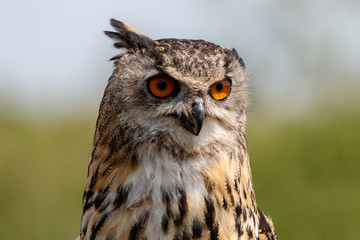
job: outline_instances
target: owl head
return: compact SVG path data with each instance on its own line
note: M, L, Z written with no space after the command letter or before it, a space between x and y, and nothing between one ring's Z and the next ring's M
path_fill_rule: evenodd
M135 132L146 141L151 141L167 136L182 146L189 145L203 144L215 137L219 139L228 137L230 132L242 129L245 124L245 108L247 100L246 83L244 73L245 65L234 48L223 48L215 44L201 40L171 39L164 39L154 40L139 34L130 26L122 22L112 19L110 24L117 30L113 32L105 31L105 34L115 40L114 46L120 49L120 53L113 58L115 69L109 80L100 109L100 118L109 118L108 121L114 121L121 131L129 130Z

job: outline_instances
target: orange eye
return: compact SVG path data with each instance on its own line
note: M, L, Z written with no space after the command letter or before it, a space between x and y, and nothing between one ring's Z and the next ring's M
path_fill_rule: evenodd
M166 97L170 95L174 90L175 86L175 81L173 78L166 76L155 76L150 79L148 83L148 87L152 94L156 96L157 97Z
M221 100L225 99L228 95L230 91L231 84L229 80L226 78L223 80L218 82L211 85L210 88L210 92L213 98L217 100Z

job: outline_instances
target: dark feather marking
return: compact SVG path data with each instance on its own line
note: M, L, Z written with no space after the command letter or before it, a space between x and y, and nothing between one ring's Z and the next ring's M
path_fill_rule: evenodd
M247 233L249 238L253 238L253 233L249 225L246 230L247 230Z
M246 209L244 209L242 210L243 214L243 221L245 222L247 219L247 213Z
M114 210L115 210L121 207L121 206L127 199L130 190L130 186L129 188L122 186L121 186L116 190L117 192L117 194L113 204L114 204Z
M215 219L215 213L214 202L210 195L209 197L204 197L206 206L205 217L205 221L206 225L210 230L214 228L213 227Z
M224 196L223 197L223 206L226 211L228 208L228 204Z
M98 175L99 169L101 163L99 163L91 179L90 186L89 184L89 189L93 189L96 183Z
M243 195L245 199L247 199L247 195L245 190L245 186L243 190Z
M263 213L259 208L258 211L260 216L259 223L259 233L264 233L268 238L269 239L277 239L276 235L277 234L272 232L272 228L271 227L267 221L266 218Z
M135 153L132 153L131 158L130 156L130 161L132 165L132 166L136 166L139 162L139 161Z
M216 224L214 226L210 231L210 240L217 240L219 236L219 226L220 225Z
M96 209L98 209L101 205L105 199L106 197L110 186L109 185L104 189L100 189L95 198L94 203Z
M110 212L108 213L103 214L101 218L99 219L95 225L93 225L92 230L90 237L90 240L95 240L96 238L97 233L98 233L103 226L107 220L110 214Z
M169 220L168 216L164 215L162 219L161 225L162 227L163 232L166 234L168 230L169 224Z
M93 153L92 153L89 164L88 163L87 172L87 177L89 177L90 171L90 167L92 163L93 159ZM94 149L95 151L95 148Z
M253 221L254 225L256 225L255 216L253 212L249 207L248 209L250 217Z
M183 233L183 240L190 240L191 238L189 234L189 232L188 234L185 230Z
M235 189L238 193L239 194L238 180L237 182L236 178L234 182Z
M242 212L241 206L236 206L235 209L237 219L238 218L239 218Z
M98 209L98 212L101 213L105 210L106 210L106 208L110 205L110 201L108 201L104 203L101 208Z
M236 218L235 219L235 227L237 231L239 236L242 236L243 233L241 225L241 218L240 220L242 211L241 205L240 207L239 205L235 207Z
M195 219L193 222L192 227L192 234L193 232L192 237L195 239L200 238L202 234L202 227L199 221L200 220Z
M105 189L101 189L96 195L95 199L91 201L89 200L94 194L95 193L91 190L88 190L85 198L86 198L83 208L83 214L94 205L96 210L97 209L100 210L101 213L104 209L105 211L106 206L105 206L100 209L98 209L106 198L109 187L108 185ZM109 203L105 204L108 205Z
M178 206L180 215L174 219L174 224L177 226L181 225L183 222L185 216L188 210L187 198L186 193L183 189L179 188L178 190L180 195Z
M243 235L244 231L243 233L242 225L240 220L237 220L236 225L236 227L239 237Z
M173 217L174 225L178 227L183 223L183 219L179 216L181 215L174 215Z
M257 210L255 206L255 201L254 203L255 199L255 196L253 191L251 191L250 196L252 205L255 209L253 210L255 210L255 214L257 214Z
M233 196L230 182L228 178L226 178L225 183L226 181L226 186L228 194L230 198L230 200L233 206L234 204L234 198Z
M87 203L93 195L95 193L91 190L87 190L89 191L84 191L83 202L84 200L86 204Z
M86 202L83 207L83 214L89 209L93 206L93 201L88 201L90 202Z
M179 196L178 203L179 215L174 216L174 222L175 226L179 226L183 223L185 215L186 215L188 208L186 196L186 194L184 190L179 188L178 191Z
M138 238L138 234L145 228L145 224L146 224L149 217L149 212L146 212L145 214L140 217L138 221L134 224L130 231L129 238L129 240L137 240Z
M168 217L171 217L172 215L171 205L171 201L172 197L171 192L165 191L163 191L162 196L164 204L165 202L166 208L166 213Z
M89 191L86 191L84 204L83 207L83 214L93 205L93 201L90 201L91 198L94 194L95 193L91 190L87 190Z
M81 228L84 235L85 237L87 230L88 226L90 219L90 218L89 216L83 224L82 224Z

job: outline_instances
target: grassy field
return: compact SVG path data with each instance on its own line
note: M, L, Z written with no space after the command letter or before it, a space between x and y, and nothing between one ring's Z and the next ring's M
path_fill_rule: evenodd
M358 239L358 231L360 224L360 114L348 113L335 114L320 114L308 117L292 123L278 123L271 126L261 126L261 120L257 119L254 124L249 123L249 144L254 183L259 206L270 215L275 223L279 237L283 239Z
M267 116L260 117L255 114L249 116L248 138L255 190L260 208L271 216L281 239L357 239L360 221L360 115L350 112L339 115L318 113L295 121L273 120ZM84 187L96 116L84 118L49 118L41 121L22 118L0 118L0 239L37 239L75 239L79 232L81 209L81 200Z

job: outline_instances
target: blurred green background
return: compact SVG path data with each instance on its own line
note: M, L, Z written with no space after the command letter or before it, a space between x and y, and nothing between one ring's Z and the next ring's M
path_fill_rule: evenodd
M106 61L118 52L111 47L112 42L103 36L102 31L111 29L108 21L111 16L134 25L143 33L156 39L169 37L205 39L227 47L235 47L246 63L251 95L251 102L248 112L248 141L254 183L258 204L273 220L280 239L357 239L360 226L360 70L360 14L360 3L354 0L338 1L292 1L276 0L271 2L263 0L245 2L233 1L185 1L173 3L162 0L125 2L117 1L67 1L48 2L44 0L30 1L18 0L1 3L0 10L0 198L0 239L75 239L79 234L82 197L99 103L107 80L112 70L112 63Z

